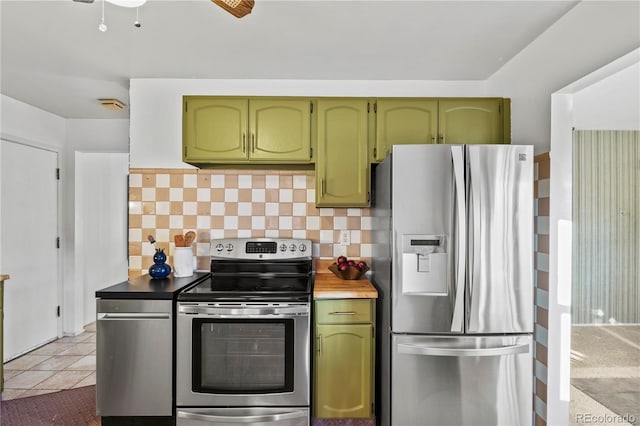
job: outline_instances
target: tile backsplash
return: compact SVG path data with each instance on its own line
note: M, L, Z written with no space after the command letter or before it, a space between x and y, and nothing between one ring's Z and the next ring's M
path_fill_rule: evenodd
M296 170L175 169L129 169L129 278L144 274L153 263L154 248L147 240L148 235L154 235L158 247L164 248L168 256L168 263L172 266L174 247L174 236L192 230L197 234L194 250L198 270L210 270L210 240L215 238L254 237L293 238L308 239L313 242L313 257L328 259L337 257L343 248L338 243L341 230L350 230L351 244L345 247L347 256L356 258L371 259L371 214L369 208L315 208L315 171Z

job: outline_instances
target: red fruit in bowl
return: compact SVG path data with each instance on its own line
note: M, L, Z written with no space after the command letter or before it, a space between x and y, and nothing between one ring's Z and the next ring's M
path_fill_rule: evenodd
M347 258L344 256L340 256L337 258L337 262L339 265L347 262Z
M359 261L357 264L359 270L361 270L367 267L367 266L366 262L362 261Z
M356 262L352 260L348 260L348 262L347 262L349 266L353 266L357 263Z
M349 267L350 266L347 262L343 262L338 264L338 269L341 271L346 271Z

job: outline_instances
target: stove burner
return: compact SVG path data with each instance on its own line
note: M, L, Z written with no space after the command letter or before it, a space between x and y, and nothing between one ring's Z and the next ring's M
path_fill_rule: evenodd
M186 301L249 300L255 301L264 300L310 300L312 285L312 261L308 254L302 257L300 252L292 249L279 251L270 257L256 257L255 247L311 247L311 242L307 240L295 240L285 239L274 240L264 239L234 239L212 240L211 278L207 279L184 291L178 296L178 300ZM225 258L221 257L217 247L230 247Z

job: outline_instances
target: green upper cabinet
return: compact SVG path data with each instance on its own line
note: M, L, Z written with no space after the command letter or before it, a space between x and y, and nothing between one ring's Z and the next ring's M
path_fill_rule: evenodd
M510 143L510 100L501 98L378 98L376 102L375 127L376 133L370 157L372 162L380 162L385 158L394 144L422 144L435 143L458 144L485 144Z
M183 161L188 162L235 161L247 159L248 100L248 99L196 96L183 98Z
M323 98L318 100L317 147L318 153L316 161L316 206L321 207L352 207L369 205L368 119L370 104L367 99L333 99Z
M376 138L373 150L373 161L379 161L384 160L393 144L422 144L435 143L438 135L438 101L434 99L396 99L390 98L388 99L377 99L376 104Z
M249 163L253 162L276 163L311 163L311 113L312 104L309 99L289 98L234 98L199 96L185 96L183 100L183 161L195 163Z
M311 110L311 102L307 100L250 99L249 104L249 132L251 136L250 157L256 160L268 160L309 162L311 158L310 132Z
M458 98L454 99L439 99L439 143L454 144L495 144L504 143L503 132L503 99L497 98Z

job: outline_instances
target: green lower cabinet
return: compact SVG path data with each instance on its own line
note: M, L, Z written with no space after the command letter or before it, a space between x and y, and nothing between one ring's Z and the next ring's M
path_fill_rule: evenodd
M315 383L315 418L368 418L372 416L372 397L371 393L372 365L372 325L319 325L316 330L316 364L317 372Z
M374 414L374 321L374 301L369 299L355 299L353 300L328 300L316 301L316 309L313 405L313 418L372 418Z

